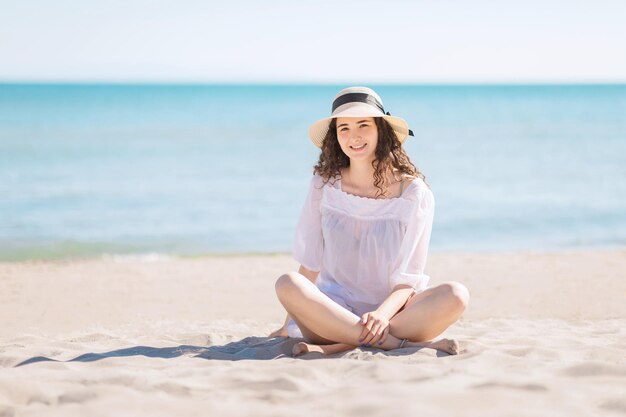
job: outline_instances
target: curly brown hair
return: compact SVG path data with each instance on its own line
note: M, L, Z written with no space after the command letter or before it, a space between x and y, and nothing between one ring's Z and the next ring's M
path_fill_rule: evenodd
M387 172L399 171L400 175L412 178L420 178L425 181L425 177L410 160L390 124L383 117L374 117L378 133L378 143L375 152L375 158L372 164L374 171L374 184L379 190L374 198L385 198L389 184ZM342 151L337 137L336 126L336 118L332 118L328 130L322 142L321 151L318 162L314 167L314 172L320 175L326 184L333 178L340 175L342 168L349 167L351 159Z

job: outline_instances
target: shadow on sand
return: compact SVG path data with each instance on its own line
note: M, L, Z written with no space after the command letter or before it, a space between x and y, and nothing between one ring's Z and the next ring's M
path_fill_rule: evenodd
M17 367L39 362L92 362L108 358L139 356L168 359L183 356L190 356L204 359L237 361L242 360L271 360L283 358L292 358L292 347L303 339L280 337L257 337L251 336L238 341L219 346L204 346L182 345L171 347L160 347L138 346L99 353L86 353L70 360L59 360L41 356L36 356L23 361L14 366ZM405 349L394 351L385 351L374 349L358 348L364 350L370 350L386 356L400 356L412 353L421 349L417 348ZM325 356L320 353L313 352L298 357L297 359L304 359L337 358L344 356L347 352ZM437 356L450 356L445 353L437 351Z

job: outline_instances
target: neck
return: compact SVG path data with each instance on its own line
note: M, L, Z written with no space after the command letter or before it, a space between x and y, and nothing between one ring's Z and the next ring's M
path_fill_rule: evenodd
M346 168L351 185L357 189L368 190L372 188L374 183L374 173L375 171L371 164L371 161L359 160L361 161L351 161L350 166Z

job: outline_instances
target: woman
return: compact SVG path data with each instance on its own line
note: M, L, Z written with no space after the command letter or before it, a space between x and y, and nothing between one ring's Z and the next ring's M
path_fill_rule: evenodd
M305 341L294 346L294 355L314 351L331 354L363 346L387 350L405 347L429 347L457 354L458 342L447 339L431 342L462 315L469 301L469 292L461 283L451 282L428 288L429 277L424 274L434 210L434 199L431 191L424 181L424 177L411 162L401 145L412 133L403 119L385 113L381 98L371 89L364 87L350 87L339 92L333 103L331 116L314 123L308 131L312 141L321 151L297 227L293 251L294 259L301 265L298 272L290 272L279 277L276 283L277 296L288 313L285 324L270 336L303 337Z

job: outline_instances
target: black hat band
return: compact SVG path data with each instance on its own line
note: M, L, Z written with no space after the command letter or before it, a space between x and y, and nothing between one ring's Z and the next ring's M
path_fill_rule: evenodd
M385 111L381 103L373 96L369 94L365 93L349 93L341 96L334 100L332 107L332 113L339 107L345 104L353 102L360 102L368 104L377 107L384 115Z

